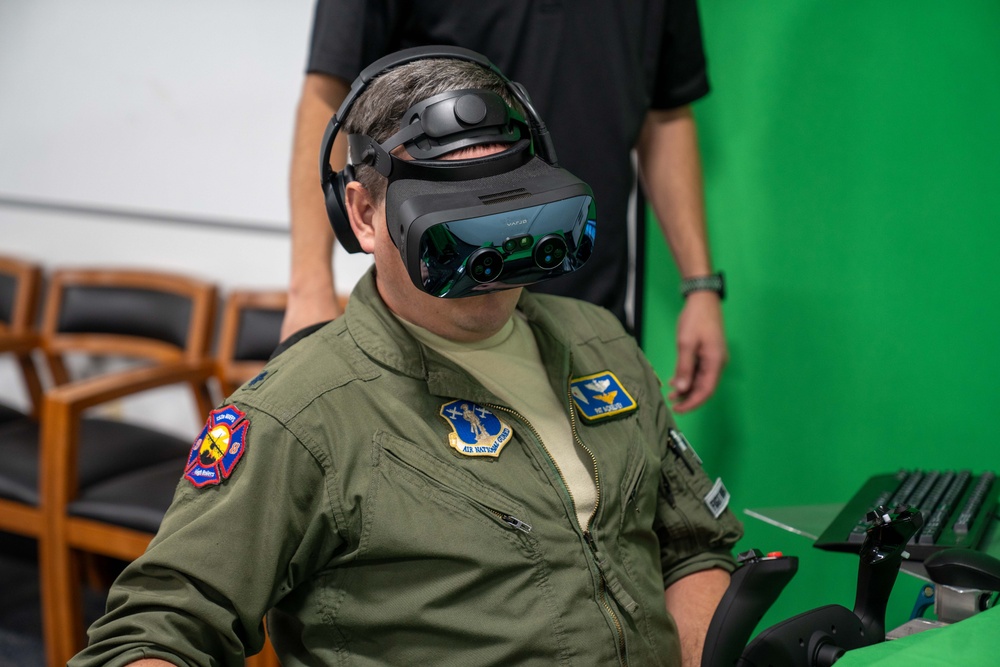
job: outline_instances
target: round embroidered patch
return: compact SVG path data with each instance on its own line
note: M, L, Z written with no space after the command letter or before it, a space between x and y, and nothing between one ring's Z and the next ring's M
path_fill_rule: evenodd
M245 414L233 405L211 411L203 430L193 444L183 476L198 488L220 484L224 479L228 478L245 451L249 424Z

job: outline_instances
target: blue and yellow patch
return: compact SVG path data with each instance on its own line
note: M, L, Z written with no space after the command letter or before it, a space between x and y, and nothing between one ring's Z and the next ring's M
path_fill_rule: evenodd
M593 422L631 412L637 408L637 404L618 379L610 370L599 373L573 379L570 383L570 388L573 402L582 418L587 422Z
M483 456L498 457L502 449L511 439L512 429L489 410L473 402L462 400L456 400L442 405L439 413L449 424L452 430L449 436L449 445L462 454L469 456Z
M203 430L193 444L185 469L184 476L196 487L200 488L210 485L216 485L228 478L246 450L249 422L244 413L232 405L212 411Z

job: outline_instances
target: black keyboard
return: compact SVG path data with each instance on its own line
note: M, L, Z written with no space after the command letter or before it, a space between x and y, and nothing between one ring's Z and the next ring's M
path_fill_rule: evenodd
M891 511L902 506L920 508L925 524L910 541L906 549L912 560L922 561L940 549L956 547L977 548L996 513L1000 488L995 473L989 471L976 475L967 470L952 471L924 470L901 470L896 473L873 476L859 489L814 544L818 548L834 551L859 552L868 527L867 514L880 504Z

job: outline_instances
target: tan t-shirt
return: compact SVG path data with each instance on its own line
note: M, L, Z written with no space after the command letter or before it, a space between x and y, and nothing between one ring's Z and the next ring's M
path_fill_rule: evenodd
M597 491L593 473L593 462L589 454L576 444L563 404L550 385L533 333L523 315L518 310L498 333L482 341L463 343L450 341L402 319L397 318L419 341L463 368L485 387L521 415L538 433L546 451L558 468L573 499L579 525L585 530L597 501Z

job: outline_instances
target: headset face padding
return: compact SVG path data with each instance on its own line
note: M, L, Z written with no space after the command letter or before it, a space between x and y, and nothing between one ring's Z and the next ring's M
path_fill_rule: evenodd
M406 49L385 57L368 66L353 83L349 93L328 125L323 140L320 155L321 180L325 196L327 213L335 234L342 246L350 253L363 252L351 226L346 206L345 195L346 185L355 179L354 168L350 163L340 172L336 172L328 165L333 143L354 102L376 77L396 67L418 60L440 58L449 58L475 63L497 74L506 84L511 94L524 107L533 142L537 139L539 156L552 165L556 164L554 152L543 123L534 110L522 86L510 80L482 55L464 48L444 46L430 46Z

